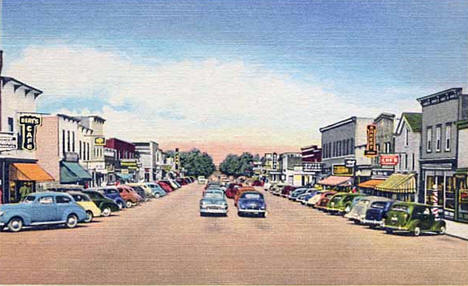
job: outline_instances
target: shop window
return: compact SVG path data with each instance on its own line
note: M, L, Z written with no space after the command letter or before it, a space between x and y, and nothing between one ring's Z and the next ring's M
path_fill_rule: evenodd
M452 177L446 177L445 199L445 206L443 206L447 209L454 210L455 208L455 191L454 178Z
M450 144L451 146L451 125L450 123L446 125L446 129L445 144L445 151L450 151L451 147Z

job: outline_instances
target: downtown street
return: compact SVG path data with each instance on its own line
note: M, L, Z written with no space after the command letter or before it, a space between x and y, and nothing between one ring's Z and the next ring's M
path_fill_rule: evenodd
M199 212L199 203L204 185L192 183L160 199L154 199L138 207L126 209L111 216L98 218L91 223L78 225L75 229L66 229L61 227L26 229L19 233L5 232L0 233L0 284L439 284L465 284L468 280L468 249L465 241L447 236L427 234L417 237L406 235L389 235L382 231L356 225L339 216L333 216L263 191L268 207L267 218L239 217L230 199L228 217L200 217Z

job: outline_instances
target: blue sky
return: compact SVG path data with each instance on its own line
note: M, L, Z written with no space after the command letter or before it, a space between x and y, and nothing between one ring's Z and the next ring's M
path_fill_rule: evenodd
M19 1L3 0L1 45L5 52L6 71L18 71L8 67L24 57L24 51L31 47L47 49L56 46L90 49L105 53L111 53L132 64L146 67L186 61L201 62L213 59L222 62L241 62L251 68L278 74L296 83L317 86L325 93L332 93L344 101L384 110L386 103L410 100L447 88L456 86L467 87L468 78L468 0L375 1L336 1L332 0L316 1L88 1ZM98 111L107 105L109 95L98 96L91 100L89 95L71 99L66 96L45 100L39 106L46 111L53 111L58 107L72 109L79 104ZM101 86L90 92L100 95ZM52 96L57 91L47 90ZM21 73L12 76L21 77Z

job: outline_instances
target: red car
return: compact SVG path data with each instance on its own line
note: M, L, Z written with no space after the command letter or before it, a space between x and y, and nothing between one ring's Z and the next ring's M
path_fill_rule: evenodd
M117 188L119 192L121 197L125 200L127 209L128 208L133 206L137 204L143 200L142 197L137 194L131 187L124 185L118 185Z
M262 187L264 186L264 182L259 180L255 180L252 184L252 186L257 186Z
M332 196L336 194L338 192L334 191L329 191L321 194L321 196L319 200L313 207L320 209L324 209L326 208L328 203Z
M164 191L168 192L172 192L173 190L173 189L170 185L165 182L161 181L157 181L159 182L156 182L160 187L161 185L161 189L162 187Z
M281 192L281 196L283 197L287 197L292 191L296 189L296 187L292 186L287 186L283 187L283 188Z
M242 187L242 184L234 183L230 183L227 188L225 192L226 196L231 199L234 199L239 187Z

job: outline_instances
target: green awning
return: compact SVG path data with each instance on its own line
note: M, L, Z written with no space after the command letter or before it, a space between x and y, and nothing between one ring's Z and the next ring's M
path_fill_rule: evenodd
M115 173L115 174L119 179L124 180L129 180L133 179L133 176L130 174Z
M92 176L78 163L76 162L61 162L60 175L60 182L63 183L76 183L80 181L88 181L92 180Z
M468 168L460 168L456 170L455 175L468 175Z

